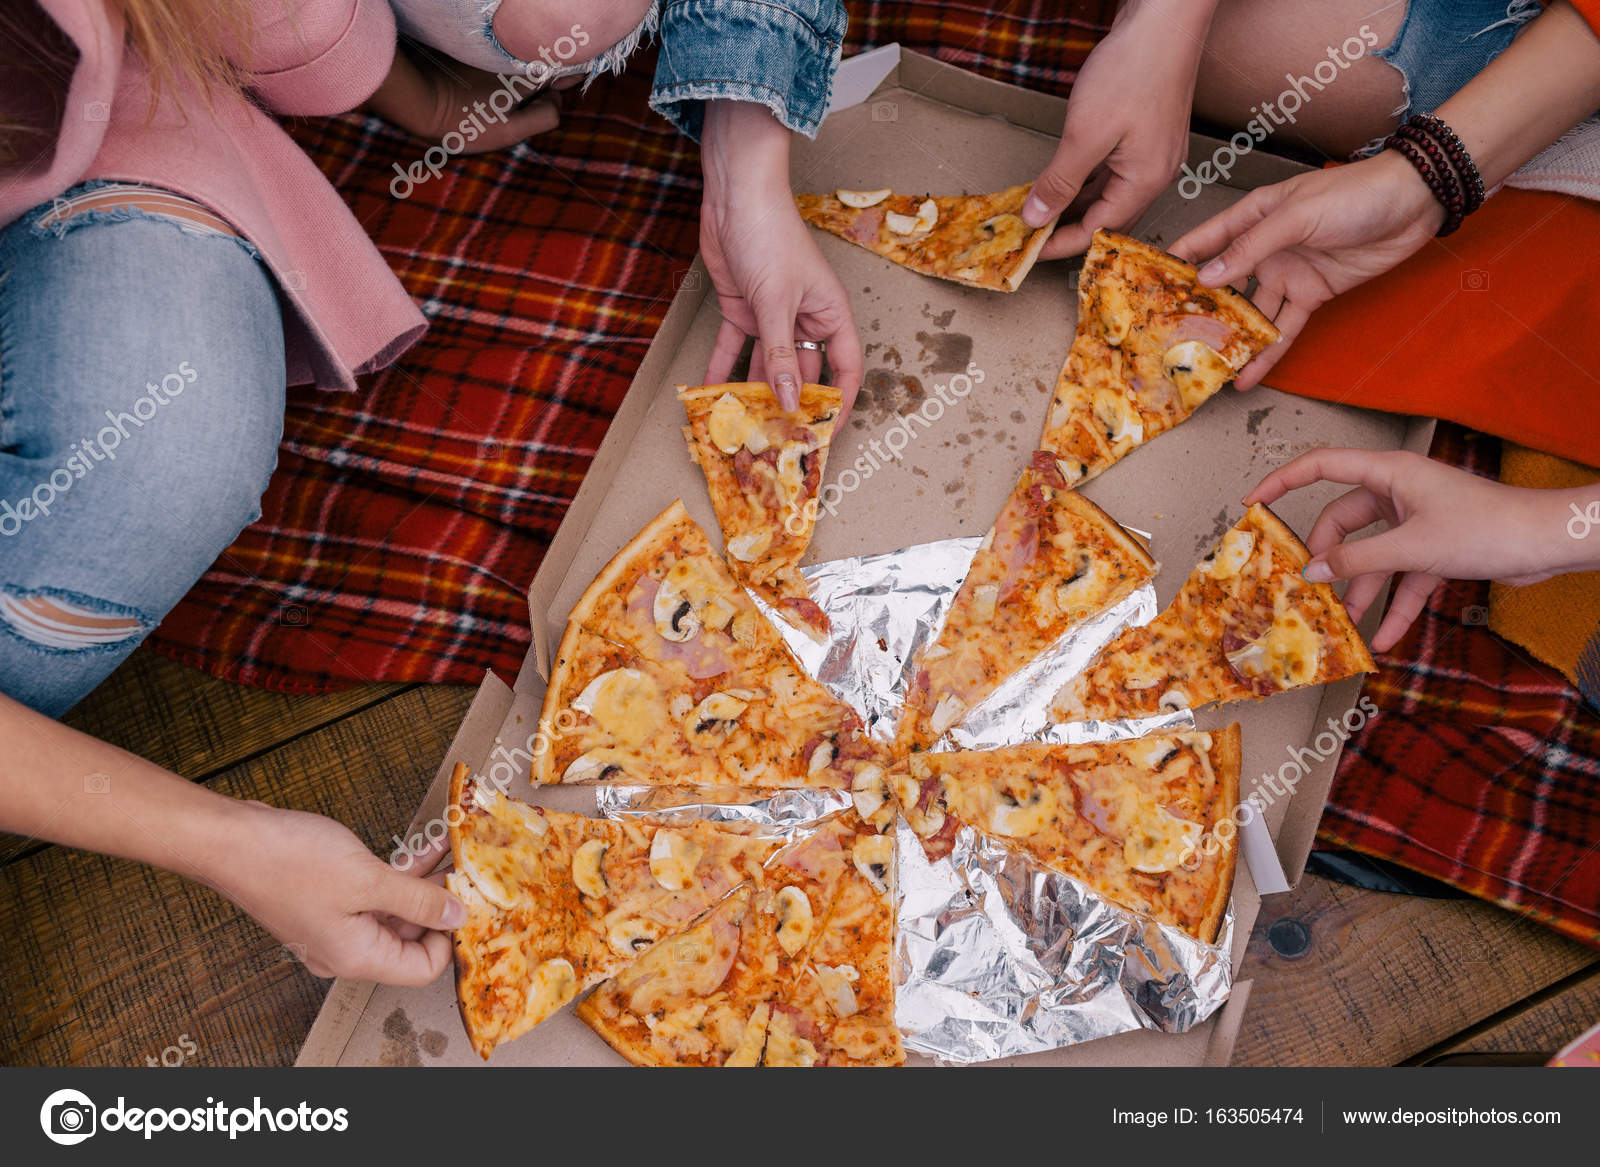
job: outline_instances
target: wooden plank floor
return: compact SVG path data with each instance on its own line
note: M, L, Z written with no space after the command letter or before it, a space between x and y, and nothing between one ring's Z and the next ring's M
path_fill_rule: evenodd
M328 989L247 917L211 891L136 864L0 836L0 980L10 1008L0 1011L0 1064L143 1065L150 1059L217 1065L290 1065ZM1267 899L1251 940L1243 976L1255 981L1234 1062L1247 1065L1539 1063L1600 1016L1600 955L1494 907L1473 901L1433 901L1363 892L1309 876L1295 892ZM138 653L70 717L71 723L229 794L331 815L346 823L376 851L409 820L470 700L471 690L451 687L367 686L323 697L289 697L225 684L148 653Z

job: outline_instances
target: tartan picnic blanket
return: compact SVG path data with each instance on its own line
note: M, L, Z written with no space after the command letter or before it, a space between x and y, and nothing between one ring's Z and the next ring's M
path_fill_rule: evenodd
M525 590L697 248L698 150L646 107L653 59L649 54L566 106L561 128L500 154L465 157L400 201L388 192L394 164L411 162L423 146L382 121L357 114L295 123L291 132L339 189L430 320L429 334L394 367L367 378L354 396L292 389L278 466L256 523L243 533L148 641L156 651L241 683L290 692L320 692L371 680L477 684L486 668L514 675L529 645ZM1600 858L1585 841L1600 839L1600 725L1565 680L1489 633L1477 616L1487 587L1455 583L1441 588L1415 632L1389 655L1367 687L1381 710L1346 747L1322 832L1328 841L1399 861L1600 946ZM939 3L852 3L846 54L894 41L989 77L1063 95L1116 9L1111 0L1001 11L945 0ZM1445 426L1439 455L1477 468L1493 454Z

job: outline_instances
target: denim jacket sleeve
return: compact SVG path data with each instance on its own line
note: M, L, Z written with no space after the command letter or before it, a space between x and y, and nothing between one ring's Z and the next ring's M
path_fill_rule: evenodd
M660 52L649 105L697 141L703 124L705 100L724 99L762 103L789 129L814 137L826 112L848 18L842 0L665 0L661 9Z

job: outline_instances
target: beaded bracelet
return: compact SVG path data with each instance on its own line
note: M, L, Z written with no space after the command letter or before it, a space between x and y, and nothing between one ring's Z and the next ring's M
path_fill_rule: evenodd
M1485 193L1480 173L1461 140L1447 124L1432 114L1419 114L1412 117L1385 140L1384 146L1404 156L1417 170L1447 214L1437 234L1438 238L1447 236L1459 228L1464 218L1482 206Z

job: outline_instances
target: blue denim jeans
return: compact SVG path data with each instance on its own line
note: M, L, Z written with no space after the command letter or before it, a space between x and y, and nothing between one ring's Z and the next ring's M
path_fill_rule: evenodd
M275 284L249 244L232 235L205 232L166 216L129 207L90 211L50 224L51 205L42 205L0 231L0 692L53 717L65 712L126 658L247 524L260 515L258 503L273 469L282 429L286 378L282 326Z
M660 0L633 34L582 69L559 69L593 76L606 70L619 71L627 55L653 32L659 35L660 51L649 105L691 138L699 139L706 100L720 99L762 103L789 129L814 137L826 113L848 21L842 0ZM390 0L404 32L468 64L498 72L524 67L497 41L491 24L502 0Z

